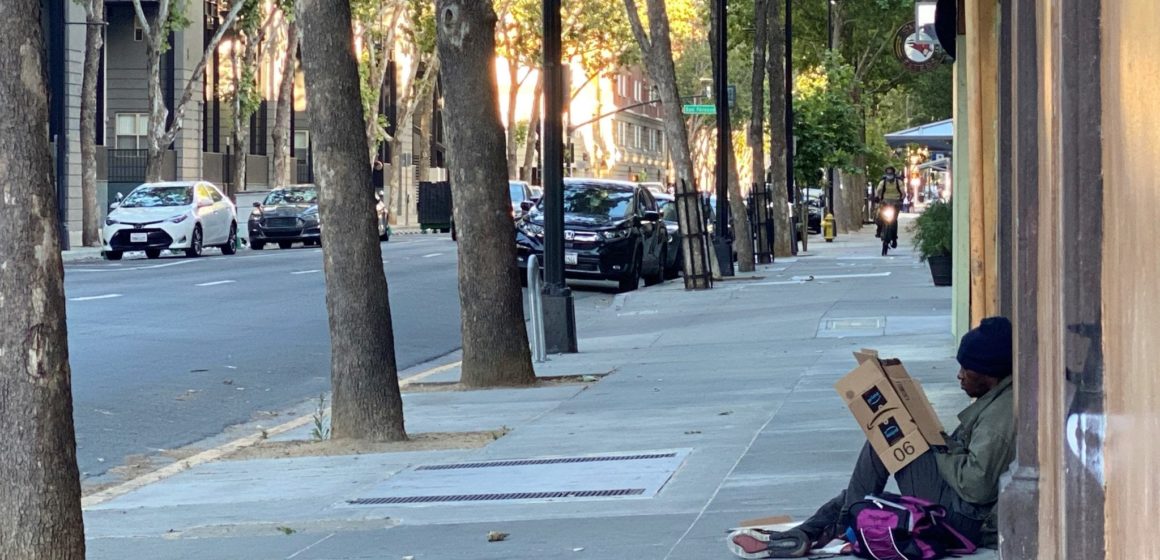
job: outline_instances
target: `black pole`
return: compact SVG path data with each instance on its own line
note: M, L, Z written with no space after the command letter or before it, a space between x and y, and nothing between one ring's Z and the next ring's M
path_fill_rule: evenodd
M715 54L716 60L715 93L717 136L716 166L715 170L717 193L715 236L715 248L719 266L722 276L734 276L731 237L729 228L730 220L730 206L728 200L728 171L730 147L730 120L728 99L727 46L727 0L714 0L716 17L712 23L715 28Z
M785 0L785 81L786 109L785 113L786 127L786 181L787 197L790 202L796 202L794 167L794 154L795 150L794 133L793 85L792 32L792 0ZM791 233L791 244L796 255L797 249L797 243L793 240L795 234ZM798 230L793 225L791 219L791 232Z
M827 180L828 184L826 198L827 196L827 208L830 215L834 215L834 170L832 166L827 169ZM833 12L834 0L826 0L828 9L827 30L827 48L828 52L832 53L834 40L833 35ZM836 226L834 229L836 235Z
M565 280L564 253L564 217L563 204L564 148L563 121L565 80L561 63L561 0L542 0L543 17L544 121L542 125L542 182L544 190L544 218L545 222L543 307L546 347L549 353L577 353L574 300Z

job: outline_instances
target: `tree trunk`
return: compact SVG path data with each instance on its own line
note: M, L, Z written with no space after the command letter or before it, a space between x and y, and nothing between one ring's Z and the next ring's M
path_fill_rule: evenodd
M508 174L510 179L518 179L518 149L516 137L516 108L520 86L518 79L519 66L514 57L507 61L509 81L506 129L507 141L506 149Z
M525 143L524 166L524 173L523 180L532 182L532 178L533 171L538 165L538 160L535 137L537 128L540 126L540 112L543 89L543 75L539 72L534 89L534 93L532 109L530 117L528 133Z
M496 16L489 2L470 0L439 0L436 5L437 45L442 61L448 127L446 131L449 148L455 155L449 163L454 200L454 217L459 234L459 289L462 318L463 357L460 382L472 387L534 384L535 378L526 331L516 257L504 158L505 139L498 109L498 94L493 75Z
M739 178L736 156L734 152L730 149L728 166L730 209L732 214L734 233L733 248L737 255L737 271L742 272L751 272L755 270L754 247L752 230Z
M392 224L405 225L404 210L405 199L402 189L402 175L403 171L402 158L402 142L399 133L403 126L397 126L396 133L389 141L390 151L392 162L390 171L387 181L387 187L386 199L390 201L390 216Z
M316 122L328 124L313 129L317 181L319 188L321 221L327 225L327 242L322 244L331 348L332 414L332 436L337 439L396 441L406 439L394 347L394 341L387 282L382 265L367 162L367 142L349 3L324 0L303 0L301 9L303 65L306 76L308 105Z
M754 44L752 60L751 89L752 96L751 115L748 131L748 143L752 154L751 158L752 181L757 189L764 189L766 169L764 135L764 120L765 108L764 89L766 60L768 17L767 0L755 0L754 11ZM770 240L760 217L766 212L754 207L754 215L759 217L755 226L757 233L757 245L756 250L762 263L769 263L767 255L771 254ZM753 201L768 204L769 200L755 196Z
M87 246L100 246L100 207L97 196L96 114L97 102L97 93L96 89L103 45L104 0L90 0L86 12L86 43L80 107L80 121L79 128L82 174L82 245Z
M157 182L161 180L164 153L168 147L163 142L166 132L166 122L168 111L163 94L160 75L162 50L161 40L147 37L147 86L148 90L147 99L149 109L147 139L147 162L145 174L145 182ZM153 25L154 29L159 23L155 20Z
M419 145L415 149L417 153L417 164L418 168L416 174L419 181L428 181L432 160L432 151L431 146L433 117L434 87L425 91L416 110L417 126L419 133Z
M73 419L62 266L51 153L45 125L49 119L47 86L43 72L45 47L39 0L5 0L0 5L0 76L0 130L0 308L4 311L0 327L0 425L5 429L4 454L0 469L0 559L84 560L85 546Z
M708 242L703 221L698 220L700 201L695 194L694 171L686 128L679 95L673 58L668 15L664 0L646 0L649 30L646 35L635 0L624 0L633 31L644 55L645 64L651 80L657 87L662 105L664 129L676 173L678 217L682 233L682 246L684 258L684 280L686 289L708 289L712 287L708 267Z
M294 169L291 164L292 140L290 130L292 114L294 110L293 99L299 37L298 23L292 20L287 26L287 45L282 67L282 80L279 88L275 116L275 122L272 132L273 151L271 181L274 188L285 186L294 182Z
M774 237L774 247L775 256L783 257L792 255L791 221L788 205L788 192L786 167L788 148L786 138L786 93L784 88L785 80L785 36L779 15L779 1L767 1L767 29L768 43L766 66L769 81L770 101L771 170L772 174Z

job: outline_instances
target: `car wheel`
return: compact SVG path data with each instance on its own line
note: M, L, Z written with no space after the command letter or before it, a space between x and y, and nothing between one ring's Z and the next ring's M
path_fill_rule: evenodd
M293 242L287 241L282 241L277 243L281 249L289 249L293 246Z
M263 242L257 241L253 241L249 243L252 250L259 250L259 251L264 249L265 243Z
M185 250L186 257L195 258L202 256L203 246L203 234L200 224L195 226L192 236L190 247Z
M106 260L113 261L121 261L123 254L121 251L104 251L103 255Z
M237 239L237 228L236 224L231 224L228 238L226 243L220 247L223 255L232 255L236 253L238 240Z
M634 259L634 263L631 271L619 280L619 292L628 292L636 290L639 286L641 275L642 259L639 249Z
M656 285L664 282L665 276L665 268L667 261L667 253L668 249L667 245L662 250L661 257L658 263L656 273L644 277L646 287Z
M148 259L158 259L161 254L161 249L146 249L145 254Z

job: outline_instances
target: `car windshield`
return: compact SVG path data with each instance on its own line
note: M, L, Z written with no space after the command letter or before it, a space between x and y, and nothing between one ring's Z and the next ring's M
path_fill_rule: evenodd
M630 210L633 198L633 190L589 184L566 185L564 193L564 213L615 219L624 218Z
M187 206L193 203L193 190L191 186L143 186L134 190L121 202L120 207L125 208L141 208Z
M275 190L269 193L264 201L264 205L297 204L317 204L317 190L312 187L303 187L301 188L288 188Z
M525 200L526 200L526 194L523 185L512 183L509 186L510 196L513 204L517 204Z
M657 201L660 208L663 221L678 222L678 213L677 206L674 201L664 200L659 200Z

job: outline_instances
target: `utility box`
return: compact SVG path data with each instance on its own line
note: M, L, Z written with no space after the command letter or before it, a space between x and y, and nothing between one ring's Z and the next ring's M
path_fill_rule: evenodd
M453 223L453 204L450 184L446 181L439 182L421 182L419 185L417 207L418 219L421 229L426 230L430 229L445 232L450 231Z
M857 367L836 383L835 388L843 399L866 435L872 447L891 473L896 473L932 447L945 445L942 425L918 381L911 377L898 359L881 359L875 350L863 350L854 354L859 363Z

